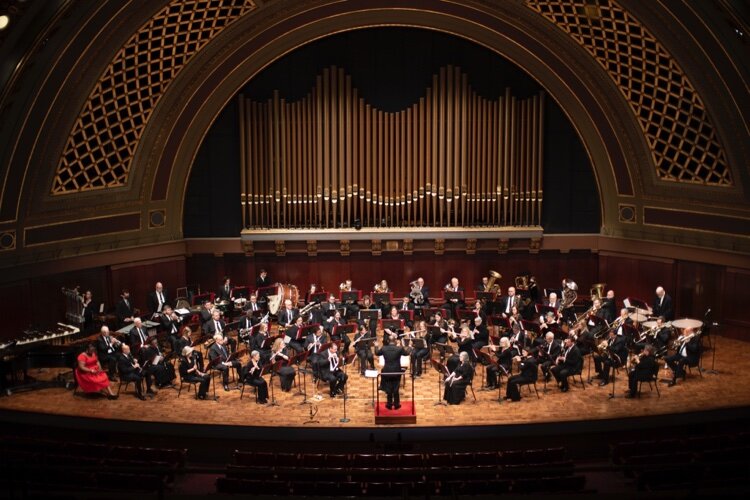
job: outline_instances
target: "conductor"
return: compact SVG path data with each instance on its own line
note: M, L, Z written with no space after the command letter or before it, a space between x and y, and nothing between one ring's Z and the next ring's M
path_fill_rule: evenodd
M401 376L401 367L400 362L401 356L408 356L407 351L401 346L397 344L397 335L394 333L389 336L389 344L381 347L377 350L376 355L384 357L384 364L381 371L382 375L379 389L383 391L387 394L387 402L386 407L388 410L401 408L399 391Z

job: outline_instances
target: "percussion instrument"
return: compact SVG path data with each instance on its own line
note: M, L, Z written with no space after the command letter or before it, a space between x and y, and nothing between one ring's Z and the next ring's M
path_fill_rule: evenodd
M684 318L672 321L672 326L676 328L683 329L690 328L697 329L703 327L703 322L699 320L695 319Z
M297 286L289 284L282 284L278 283L273 286L276 288L276 294L273 295L269 294L267 296L269 312L274 315L277 314L285 300L291 300L293 308L297 306L299 298L299 291Z

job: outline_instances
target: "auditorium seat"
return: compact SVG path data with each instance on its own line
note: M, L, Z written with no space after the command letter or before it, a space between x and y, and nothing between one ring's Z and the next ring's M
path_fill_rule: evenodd
M406 467L424 467L424 460L422 454L409 453L405 453L400 455L399 466L403 468Z
M301 465L300 457L296 454L292 453L276 453L272 465L288 467L292 467L296 466Z
M498 452L474 452L474 462L478 465L497 465L498 461Z
M499 454L498 459L498 464L503 465L525 464L524 451L522 450L509 450L507 451L503 451Z
M425 466L430 467L448 467L452 465L452 457L450 453L432 453L425 456Z
M361 453L357 453L352 456L351 462L352 467L378 467L378 459L377 455L371 454Z
M348 455L344 454L325 454L325 467L334 467L345 468L350 467L351 463Z
M275 458L274 453L264 452L244 452L235 450L233 456L234 462L236 465L251 466L270 466L275 465Z

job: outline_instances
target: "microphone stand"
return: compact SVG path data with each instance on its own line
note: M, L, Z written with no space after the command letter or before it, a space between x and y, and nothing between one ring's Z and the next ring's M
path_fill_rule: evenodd
M341 423L346 423L350 422L350 420L347 416L346 411L346 403L348 398L347 395L347 389L348 383L344 384L343 406L343 418L339 418Z
M611 374L612 380L612 392L613 393L609 394L609 399L614 399L615 397L615 389L616 373L616 369L614 365L610 368L612 372Z

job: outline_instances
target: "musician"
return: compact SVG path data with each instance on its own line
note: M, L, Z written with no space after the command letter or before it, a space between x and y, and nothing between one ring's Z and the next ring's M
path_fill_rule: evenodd
M402 370L400 362L402 356L408 355L408 352L401 346L397 344L397 335L391 334L389 345L376 346L376 356L382 356L384 362L381 368L381 380L379 389L385 392L387 396L386 408L389 410L393 409L400 410L400 396L399 392Z
M83 327L84 333L91 334L94 330L94 325L95 305L93 301L93 295L91 290L86 290L81 298L83 307L82 311Z
M279 312L277 316L279 325L283 325L286 329L287 328L291 327L294 323L296 319L299 314L299 310L293 307L291 299L284 299L284 308Z
M671 328L665 325L665 317L660 315L657 319L656 330L655 335L654 333L655 352L666 351L669 341L671 334Z
M444 400L452 405L459 404L465 399L466 388L471 382L474 374L474 370L470 362L468 353L462 352L459 356L460 364L445 380Z
M374 358L370 342L375 339L375 336L371 334L365 325L360 325L352 343L360 363L360 375L364 376L366 370L369 365L370 370L375 368L374 362Z
M431 344L438 343L445 344L447 341L449 329L448 323L443 318L442 313L438 311L434 314L434 318L430 325L431 326L437 327L440 329L440 333L435 332L430 338Z
M663 316L666 321L672 321L674 318L674 314L672 302L672 298L666 293L663 287L659 286L655 290L656 295L652 309L653 316Z
M557 293L553 292L549 294L548 299L544 304L545 306L550 307L556 310L558 310L561 306L558 300Z
M270 346L266 345L269 338L269 329L267 323L262 323L257 329L256 333L252 337L250 343L250 348L254 351L258 351L260 358L262 364L266 364L269 360L272 354Z
M336 342L343 342L344 346L342 353L345 356L348 352L351 341L348 335L337 332L336 333L337 327L342 327L348 323L341 317L339 310L337 311L332 318L327 319L327 329L331 341Z
M277 372L279 376L281 389L284 392L290 392L295 376L295 370L290 364L290 354L288 348L281 338L277 338L274 342L271 349L271 356L269 360L270 363L275 363L282 362L282 366L278 368Z
M260 269L259 275L256 279L255 283L256 289L271 286L272 282L270 277L268 273L265 269Z
M150 313L154 317L161 313L164 305L169 303L167 294L161 282L156 282L154 291L149 293L147 299L147 303Z
M321 324L316 331L308 335L305 341L304 350L308 351L311 353L308 358L308 361L313 368L315 378L320 378L320 364L323 344L327 342L325 334L324 328Z
M123 289L121 293L120 299L116 305L115 311L118 322L118 326L121 328L133 322L135 318L134 309L130 300L129 289Z
M252 342L251 335L253 327L260 321L260 318L255 317L252 310L248 309L245 315L239 322L238 331L238 335L240 339L249 344Z
M154 393L151 388L152 380L151 376L145 373L137 360L131 355L130 347L126 345L122 345L121 352L117 356L117 368L122 382L133 382L135 389L137 398L144 401L146 398L143 393L142 383L145 377L148 396L152 398Z
M232 290L231 277L225 276L223 281L220 285L216 294L219 301L227 301L231 302L233 298L232 294Z
M173 353L181 353L185 346L192 346L192 337L191 339L192 331L188 326L184 326L180 331L180 335L177 339L173 344Z
M138 353L141 348L145 346L148 342L149 336L147 331L145 327L143 326L141 318L135 318L133 323L133 327L130 332L129 337L129 344L131 348L134 352Z
M287 330L285 340L288 339L287 345L291 348L297 353L303 352L305 349L304 344L306 340L300 337L300 330L305 326L303 318L300 316L298 316L295 321L294 325Z
M512 346L520 353L522 349L526 347L526 334L522 327L520 322L512 322L512 331L513 333L509 339Z
M508 378L506 389L505 400L517 402L521 400L520 385L537 382L538 374L538 361L533 352L524 350L517 356L513 359L518 363L519 369L519 373Z
M215 342L210 348L208 352L210 367L221 372L224 391L229 391L229 371L230 367L240 372L242 367L239 360L230 360L230 353L226 346L227 344L227 338L220 333L216 333L213 337Z
M268 394L268 385L266 381L262 376L261 354L255 350L251 352L250 359L246 368L245 369L244 382L257 388L258 404L267 404Z
M658 365L656 360L654 347L650 344L646 344L643 349L640 355L636 358L638 361L628 374L629 393L625 396L630 399L637 395L638 382L643 381L649 381L653 379L654 374L658 372Z
M199 352L189 346L185 346L182 350L179 362L179 368L181 380L183 382L198 383L198 389L196 395L196 399L205 400L210 380L210 375L203 372L202 359Z
M213 319L214 304L209 300L205 300L201 309L200 314L200 319L203 331L207 329L207 324Z
M509 318L512 314L512 308L515 307L518 309L520 306L520 296L516 295L516 288L512 286L508 288L507 295L503 297L499 300L499 310L503 318Z
M336 298L333 294L329 294L327 302L322 305L321 310L323 315L327 318L332 317L336 311L341 309L345 307L339 302L337 302ZM369 297L365 295L364 299L367 299L368 307L369 309Z
M309 288L305 296L305 304L308 304L314 301L312 297L312 296L317 293L325 291L323 290L318 290L318 288L316 284L315 283L311 283Z
M674 386L678 377L682 377L684 381L686 375L685 366L697 366L700 361L700 351L701 349L699 336L695 334L695 328L689 327L684 330L682 335L677 340L678 344L677 351L673 354L665 358L666 363L672 371L673 375L672 379L667 386L671 387Z
M411 301L411 297L407 295L402 298L402 300L397 306L398 311L408 311L416 309L414 305Z
M551 331L553 333L559 330L560 325L556 317L554 312L548 311L544 316L540 317L540 331L543 332Z
M479 350L484 346L488 345L489 341L489 332L487 328L484 324L483 318L480 316L476 316L473 320L472 324L473 348Z
M264 309L262 305L258 301L257 294L251 294L248 299L248 301L244 307L245 310L249 312L254 316L259 316L263 313Z
M571 337L567 337L564 341L564 347L561 354L556 360L555 366L551 367L551 372L560 386L561 392L568 392L569 388L568 377L573 374L580 373L583 363L583 358L579 350L575 345Z
M179 337L179 328L182 318L175 313L170 305L165 305L162 312L159 317L162 331L167 332L173 352L177 353L181 352L175 348L175 343Z
M91 392L99 392L106 391L108 399L117 399L117 395L115 395L110 386L110 382L106 372L102 368L98 360L96 353L96 347L94 343L89 343L85 351L80 353L77 359L77 365L74 373L78 385L81 390L86 393Z
M325 331L330 335L332 331L335 326L341 326L346 324L346 321L342 318L340 310L336 310L332 316L328 317L324 323Z
M330 397L334 397L339 394L343 394L348 377L341 367L343 360L338 353L338 347L336 343L331 343L328 349L321 354L320 365L321 369L320 378L328 382L330 391Z
M423 278L419 277L416 281L415 286L411 289L413 294L421 293L422 298L421 302L415 299L415 309L420 308L430 308L429 293L429 287L425 286L425 282Z
M147 345L142 348L138 354L139 362L148 375L152 375L159 389L172 386L175 378L175 374L173 364L165 362L165 358L158 345L157 337L152 337Z
M538 349L537 354L539 360L541 364L541 368L547 382L549 381L551 376L550 369L555 363L562 350L562 345L560 341L555 339L553 332L546 332L544 339L544 344Z
M347 300L342 302L346 310L345 317L357 317L357 314L360 309L359 305L356 300ZM351 279L347 279L340 287L342 292L356 292L358 289L353 288L353 284Z
M608 324L615 320L616 314L616 303L615 294L614 290L607 290L606 296L601 305L602 311L602 317L606 320Z
M220 334L227 339L229 346L232 351L236 351L236 340L229 337L227 332L225 332L226 324L221 318L221 312L216 308L214 308L212 314L212 319L204 325L205 334L215 338L215 334Z
M109 328L106 326L102 326L96 343L99 362L108 367L107 368L108 376L110 380L114 380L117 361L117 352L121 344L118 340L111 336Z
M421 377L423 370L423 365L424 361L428 360L430 355L429 347L426 339L427 323L422 320L417 323L413 333L414 337L412 341L411 361L412 373L414 377Z
M463 295L464 290L463 287L459 286L459 278L453 277L445 288L445 292L452 292L461 293L460 298L447 299L445 304L443 306L444 309L451 311L451 318L458 318L457 310L465 308L465 303Z
M489 277L485 276L483 276L480 283L476 286L475 291L479 291L481 292L487 290L487 288L489 284Z
M616 368L621 366L628 356L627 344L624 337L616 334L614 330L610 330L608 336L606 348L603 352L593 354L595 366L595 370L597 374L595 377L601 379L599 386L604 386L608 384L610 379L610 373Z
M474 307L472 311L474 317L480 317L485 324L487 320L487 315L484 308L481 300L476 300L474 303Z
M490 389L497 387L498 374L502 373L502 375L507 377L511 374L513 358L518 355L518 351L511 345L508 337L502 337L499 342L499 346L493 346L489 349L494 351L497 359L497 366L493 365L489 365L486 369L487 385Z
M616 321L617 325L616 334L619 336L623 336L624 332L622 326L625 324L633 326L633 320L629 317L629 313L627 308L622 308L620 311L620 315Z

